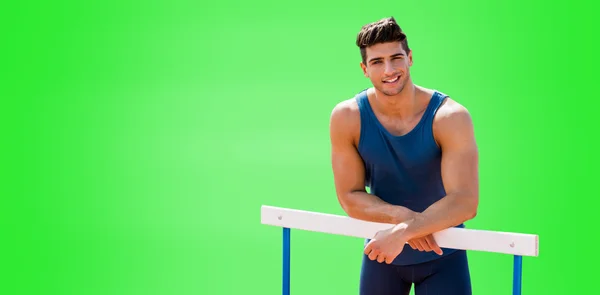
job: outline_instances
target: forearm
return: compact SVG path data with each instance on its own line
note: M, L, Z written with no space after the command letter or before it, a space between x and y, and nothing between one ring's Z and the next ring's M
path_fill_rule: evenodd
M346 194L341 203L342 207L350 217L362 220L382 223L397 224L409 220L415 216L415 212L405 207L387 203L376 196L363 191L357 191Z
M477 198L459 195L448 195L429 207L422 213L415 214L413 219L409 222L404 234L409 239L419 238L460 224L475 217L477 209Z

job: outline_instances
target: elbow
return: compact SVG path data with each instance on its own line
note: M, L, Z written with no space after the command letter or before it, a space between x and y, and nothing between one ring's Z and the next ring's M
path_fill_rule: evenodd
M455 208L457 208L457 219L462 223L473 219L477 216L478 208L479 203L477 194L470 194L463 193L461 194L455 194L453 199Z
M357 218L360 214L358 207L355 203L351 201L350 193L346 194L342 194L338 195L338 200L341 207L347 215L349 217L353 218Z
M356 206L354 206L349 202L340 202L342 208L347 215L348 217L355 218L359 218L357 217L361 214L358 211Z
M353 217L353 211L352 207L351 202L349 202L346 196L341 194L339 194L338 197L338 201L341 207L344 211L349 217Z
M478 195L473 195L468 198L468 200L465 205L466 209L466 221L474 219L477 215L478 211L479 200Z
M466 220L464 221L468 221L474 219L477 215L477 209L473 209L475 210L471 210L466 217Z

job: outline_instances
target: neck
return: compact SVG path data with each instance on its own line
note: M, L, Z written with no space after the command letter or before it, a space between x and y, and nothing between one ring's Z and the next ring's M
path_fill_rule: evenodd
M401 117L410 117L414 115L417 110L416 110L419 106L417 100L417 94L419 90L419 87L409 82L405 86L401 92L392 96L387 95L374 88L374 93L373 97L378 111L386 115Z

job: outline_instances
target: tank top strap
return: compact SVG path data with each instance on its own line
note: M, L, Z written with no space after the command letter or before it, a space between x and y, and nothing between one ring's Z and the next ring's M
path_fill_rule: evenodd
M365 89L355 95L355 99L358 105L359 110L360 114L361 122L363 122L364 123L360 125L364 125L366 123L371 122L371 118L372 112L368 99L367 89Z
M425 126L431 126L436 113L441 105L448 96L448 95L445 94L438 91L435 91L431 98L431 100L427 107L426 112L424 115L423 122Z

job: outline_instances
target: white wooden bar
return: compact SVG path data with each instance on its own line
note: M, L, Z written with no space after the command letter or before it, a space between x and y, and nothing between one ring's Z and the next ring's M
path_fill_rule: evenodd
M261 223L266 225L317 232L361 238L372 238L380 230L391 228L392 224L369 222L345 216L321 213L292 209L275 207L263 205L261 209ZM434 238L440 247L467 250L491 252L524 256L538 256L539 242L538 235L530 234L503 232L460 228L450 228L434 233Z

